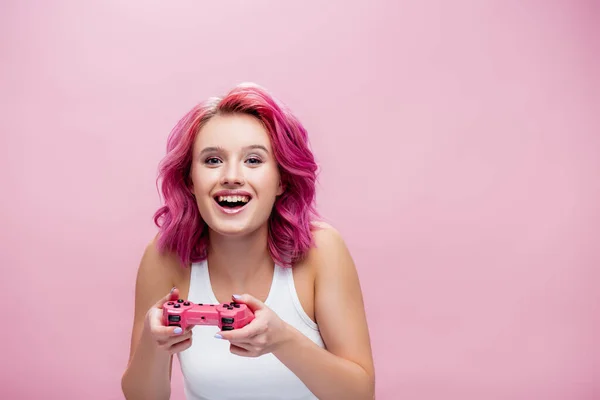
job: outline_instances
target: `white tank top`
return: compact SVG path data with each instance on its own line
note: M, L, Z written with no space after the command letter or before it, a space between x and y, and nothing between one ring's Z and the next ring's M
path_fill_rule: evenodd
M300 379L271 353L254 358L237 356L229 352L229 341L213 338L219 330L216 326L195 326L193 330L193 341L192 346L178 355L184 382L184 392L188 400L232 400L236 399L253 400L306 400L317 399ZM275 312L283 320L297 329L321 347L325 347L316 323L309 318L302 307L298 298L291 269L275 265L272 284L265 304ZM212 288L206 260L192 265L188 298L193 303L218 304Z

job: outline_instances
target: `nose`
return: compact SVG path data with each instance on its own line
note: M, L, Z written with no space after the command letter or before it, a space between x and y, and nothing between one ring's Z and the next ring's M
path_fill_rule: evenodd
M233 185L237 185L239 186L244 185L245 181L243 174L242 168L236 163L230 163L227 167L222 169L223 173L221 180L221 184L224 186Z

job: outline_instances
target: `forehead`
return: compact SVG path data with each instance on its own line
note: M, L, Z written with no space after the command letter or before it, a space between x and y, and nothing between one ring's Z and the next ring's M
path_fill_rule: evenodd
M228 151L235 151L242 148L253 145L262 145L270 150L270 141L267 130L258 119L250 115L244 114L233 114L229 115L217 115L211 118L199 131L195 141L194 148L195 151L201 151L203 147L213 146L220 147Z

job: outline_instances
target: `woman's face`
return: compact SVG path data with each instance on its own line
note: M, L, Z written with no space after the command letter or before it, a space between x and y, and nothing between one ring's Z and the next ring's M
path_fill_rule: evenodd
M279 170L274 157L268 133L259 120L247 114L235 114L212 117L202 128L198 134L194 143L191 171L192 190L203 219L212 230L223 235L243 235L253 232L267 222L277 196L282 193Z

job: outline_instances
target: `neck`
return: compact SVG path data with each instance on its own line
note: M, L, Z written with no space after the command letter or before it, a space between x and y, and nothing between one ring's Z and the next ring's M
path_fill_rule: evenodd
M208 265L213 275L217 275L238 287L244 287L250 282L263 274L269 275L274 267L274 263L268 250L268 228L266 225L247 236L241 237L230 237L221 235L213 231L209 231Z

